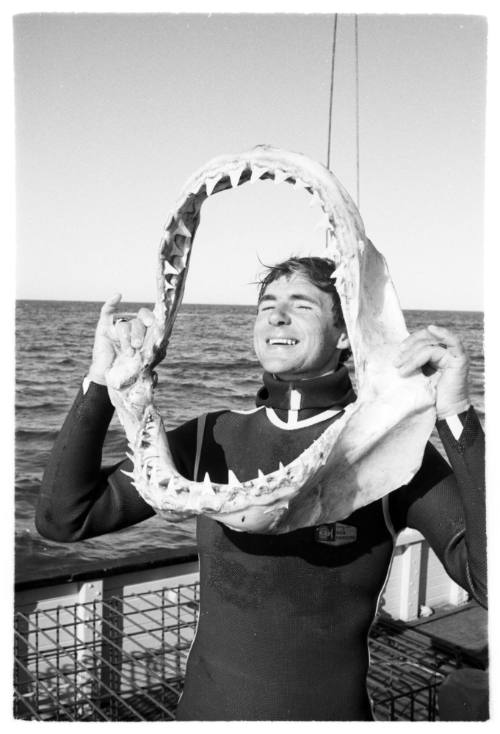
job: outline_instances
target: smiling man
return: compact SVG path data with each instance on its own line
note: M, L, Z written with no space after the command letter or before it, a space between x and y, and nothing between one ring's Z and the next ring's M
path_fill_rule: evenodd
M258 311L254 331L254 346L258 359L265 370L284 380L294 380L314 377L336 370L343 350L348 349L349 344L339 298L331 278L327 276L321 260L312 258L307 261L294 258L272 269L262 283L259 296Z
M273 536L237 532L203 515L197 518L197 542L200 559L200 612L196 636L188 660L184 690L178 708L179 720L373 720L366 682L369 661L367 640L392 557L395 535L408 525L422 532L453 579L484 605L486 582L482 429L467 396L467 358L458 338L445 329L427 328L414 333L402 346L399 368L403 375L427 365L440 373L437 390L438 429L452 468L429 443L420 469L409 484L360 509L342 521ZM345 362L349 346L330 261L318 258L293 258L269 270L261 285L254 335L255 351L265 371L254 409L247 411L222 410L190 421L167 434L176 467L186 477L201 480L207 471L214 482L226 482L231 470L242 482L291 462L356 400ZM44 478L37 511L37 526L41 534L58 541L79 540L134 524L154 514L120 469L131 470L128 459L116 467L100 467L102 445L113 411L105 385L114 358L113 339L107 327L119 303L115 297L104 305L96 334L93 363L55 445ZM134 321L116 325L122 346L132 350L139 348L154 317L143 308Z

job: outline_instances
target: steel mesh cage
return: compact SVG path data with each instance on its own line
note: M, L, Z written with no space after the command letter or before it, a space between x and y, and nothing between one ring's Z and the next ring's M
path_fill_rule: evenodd
M14 712L16 717L25 719L78 721L135 720L159 720L175 718L175 706L181 689L187 655L194 635L197 617L199 588L197 583L149 592L137 593L47 609L29 614L19 611L15 614L15 701Z
M17 719L54 721L135 721L174 720L177 701L182 689L186 660L195 633L199 602L199 583L190 583L151 591L117 595L45 609L18 610L15 614L14 695L14 714ZM422 635L392 631L382 624L375 624L370 637L370 666L368 684L375 717L379 720L433 720L437 718L436 691L443 678L458 665L452 654L432 650Z

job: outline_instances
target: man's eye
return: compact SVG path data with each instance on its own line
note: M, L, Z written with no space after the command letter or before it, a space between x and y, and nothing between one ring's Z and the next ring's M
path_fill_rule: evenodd
M297 308L302 309L311 310L312 307L308 305L304 304L299 304L298 303Z

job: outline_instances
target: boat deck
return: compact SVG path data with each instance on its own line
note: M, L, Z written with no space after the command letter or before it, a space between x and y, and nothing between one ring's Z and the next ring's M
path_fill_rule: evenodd
M76 603L60 603L55 606L20 606L16 612L15 679L15 717L21 719L53 721L174 721L177 699L182 689L186 659L196 627L199 587L197 580L140 592L112 594L80 597ZM448 674L465 663L482 667L481 651L486 643L486 637L478 639L478 619L484 611L472 603L449 613L446 609L430 618L411 624L397 622L381 617L373 627L370 642L370 668L368 682L375 716L379 720L434 720L438 718L437 689ZM475 647L464 645L469 639L474 641Z

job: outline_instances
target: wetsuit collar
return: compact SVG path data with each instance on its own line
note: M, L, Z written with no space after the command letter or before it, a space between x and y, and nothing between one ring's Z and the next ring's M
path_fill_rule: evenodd
M257 406L264 406L278 410L296 410L313 409L342 408L355 400L356 396L353 389L347 368L341 364L336 370L316 378L301 380L290 382L280 380L266 371L263 376L264 385L257 393L256 402Z

